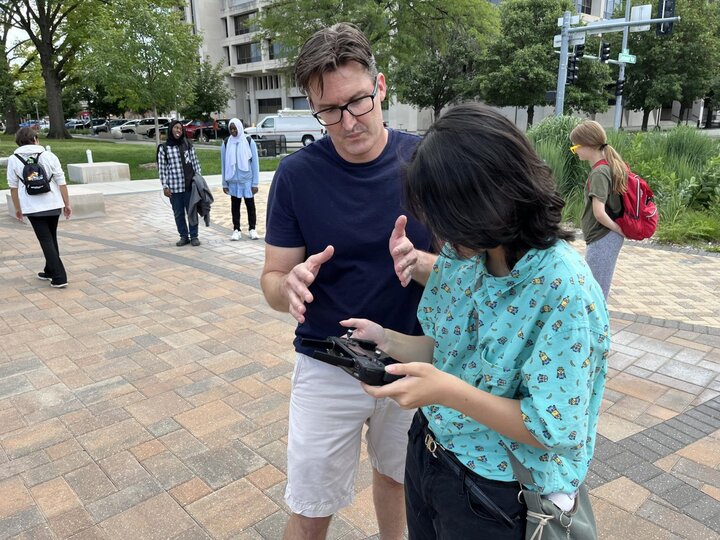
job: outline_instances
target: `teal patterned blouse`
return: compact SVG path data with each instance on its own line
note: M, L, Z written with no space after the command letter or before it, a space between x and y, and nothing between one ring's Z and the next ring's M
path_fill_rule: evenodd
M575 250L564 241L558 241L553 247L543 250L530 249L518 262L508 276L496 277L487 272L484 254L468 259L458 259L446 244L430 275L417 313L425 334L435 339L433 362L438 369L456 376L473 386L498 396L519 399L526 427L545 448L541 449L511 440L453 409L434 405L421 408L438 442L451 451L469 468L485 478L506 481L514 480L504 444L530 469L542 493L574 492L585 477L592 457L610 346L608 313L602 292L586 264Z

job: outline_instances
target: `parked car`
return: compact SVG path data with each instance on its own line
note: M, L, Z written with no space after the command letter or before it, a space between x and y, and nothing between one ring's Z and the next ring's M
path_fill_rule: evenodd
M284 135L287 143L294 143L301 142L303 146L307 146L324 135L322 127L313 116L291 116L273 115L267 117L260 122L257 127L249 127L244 130L246 134L254 138L259 138L270 135Z
M133 128L133 132L140 136L154 137L155 133L155 118L144 118L139 121ZM160 126L166 125L170 122L170 118L161 117L157 119L159 127Z
M121 125L127 121L124 119L108 119L92 128L92 131L95 135L101 132L110 132L111 128Z
M83 129L85 126L85 121L84 121L80 119L71 119L65 122L65 128L69 129Z
M223 139L229 135L229 119L219 119L210 121L192 120L185 124L185 134L187 138L200 142L206 142L212 139Z
M129 129L137 124L141 120L137 119L132 119L134 120L129 120L118 126L112 127L110 131L113 137L117 139L123 139L123 133L128 133L126 132L134 133L134 129L129 131L122 131L125 129Z

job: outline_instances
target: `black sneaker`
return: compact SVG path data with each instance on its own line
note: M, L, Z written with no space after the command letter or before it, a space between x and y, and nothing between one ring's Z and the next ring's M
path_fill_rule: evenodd
M69 284L66 282L60 283L56 283L52 282L50 284L51 287L56 288L64 288Z
M200 246L201 244L200 240L197 238L192 238L191 241L190 240L192 246Z
M44 272L41 272L37 274L37 278L41 280L49 281L53 278L52 277Z
M181 238L177 243L176 241L176 246L180 247L188 244L191 242L190 239L186 238Z

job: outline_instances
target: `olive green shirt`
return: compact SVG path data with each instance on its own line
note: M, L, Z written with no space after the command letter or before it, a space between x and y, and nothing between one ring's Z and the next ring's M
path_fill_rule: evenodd
M582 230L586 243L591 243L602 238L610 232L610 229L598 222L594 215L592 207L592 199L596 198L606 204L606 210L610 216L620 214L622 207L622 200L620 195L612 191L612 174L609 165L601 165L591 170L585 188L585 205L583 211L581 222Z

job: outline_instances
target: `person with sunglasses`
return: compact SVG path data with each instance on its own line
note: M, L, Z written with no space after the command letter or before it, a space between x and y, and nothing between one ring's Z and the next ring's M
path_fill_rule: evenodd
M402 539L406 524L403 485L407 432L414 413L402 410L392 399L375 399L365 393L357 380L339 368L312 358L313 349L301 345L301 338L320 340L346 333L338 321L359 313L399 332L417 335L422 334L415 312L435 256L429 253L430 236L417 220L402 218L401 167L408 161L421 138L384 127L381 105L388 90L384 75L377 70L367 37L354 25L341 23L315 32L302 47L295 68L297 85L306 92L313 115L327 131L327 136L281 160L268 195L265 262L260 281L266 300L273 309L289 313L298 321L295 340L296 362L290 399L286 501L292 513L285 532L285 539L324 538L333 514L352 503L363 429L367 425L367 450L373 469L373 497L380 535L384 539Z
M581 220L581 226L586 245L585 259L595 278L601 286L604 296L608 297L617 260L625 238L621 229L611 216L619 216L622 212L622 194L627 190L628 174L628 167L619 154L607 141L607 135L603 127L596 121L585 120L573 129L570 136L573 145L569 150L581 160L588 162L592 167L585 185L585 203Z

